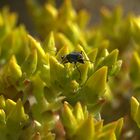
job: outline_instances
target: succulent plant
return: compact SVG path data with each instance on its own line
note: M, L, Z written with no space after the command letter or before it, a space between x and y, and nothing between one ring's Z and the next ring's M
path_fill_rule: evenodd
M123 123L123 119L122 118L116 121L109 124L103 126L103 120L96 120L88 111L85 105L82 109L82 107L80 103L77 103L73 109L67 102L64 102L64 105L62 109L62 123L66 132L66 139L70 139L75 140L79 139L82 140L91 140L95 139L97 140L106 139L110 140L114 139L115 140L119 139L119 137L122 127Z
M20 135L23 128L27 125L29 120L29 116L24 112L24 108L21 100L20 99L16 102L15 102L10 99L6 99L6 101L2 95L0 97L1 104L0 113L1 118L0 116L0 124L1 122L0 131L0 136L3 140L12 139L18 139Z
M116 140L125 139L124 133L121 135L121 129L127 125L123 123L130 123L130 117L127 113L131 108L131 118L140 126L139 119L139 101L135 98L139 98L139 59L140 55L139 46L139 18L129 14L124 18L122 10L119 6L112 12L103 7L101 10L101 24L88 28L89 14L83 10L77 11L73 8L71 0L64 0L63 4L58 9L54 1L49 1L42 6L34 0L29 0L27 4L30 13L34 24L38 33L39 37L35 38L28 33L24 25L17 25L17 14L9 12L8 8L3 8L0 12L0 101L0 137L4 140L12 139L15 140L50 140L59 139L63 140L67 139L72 140ZM114 109L118 109L121 113L123 103L128 105L130 101L131 107L126 109L126 113L121 114L119 117L124 116L128 116L128 121L124 122L122 118L115 117ZM106 123L106 114L108 117L109 122Z

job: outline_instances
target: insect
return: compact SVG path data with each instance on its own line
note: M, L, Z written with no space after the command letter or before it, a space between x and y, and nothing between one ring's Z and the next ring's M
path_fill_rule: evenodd
M82 63L83 64L86 62L84 61L88 61L90 60L85 60L83 54L82 50L81 52L72 52L66 55L61 57L62 59L62 63L64 64L69 63L73 63L76 67L80 75L80 80L81 78L81 73L77 65L77 63Z
M61 57L62 58L62 62L63 64L68 63L72 63L76 64L78 62L84 64L84 60L83 53L81 52L73 52L71 53L70 53L66 55Z

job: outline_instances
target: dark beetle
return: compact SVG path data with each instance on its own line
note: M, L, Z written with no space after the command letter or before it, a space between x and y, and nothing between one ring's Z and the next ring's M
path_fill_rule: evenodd
M73 63L76 67L80 75L80 81L81 79L81 73L78 67L77 68L77 63L81 63L84 64L84 61L87 61L85 60L84 59L82 51L80 52L73 52L61 57L62 58L62 62L63 64L68 63Z
M68 63L72 63L76 64L78 62L84 64L84 58L82 52L74 52L70 53L66 55L61 57L62 58L62 62L63 64Z

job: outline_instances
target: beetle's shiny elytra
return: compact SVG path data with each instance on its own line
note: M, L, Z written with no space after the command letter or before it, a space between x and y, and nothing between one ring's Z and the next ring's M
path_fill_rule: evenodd
M82 51L80 52L73 52L61 57L62 59L62 63L64 64L69 63L73 63L76 67L80 75L80 80L81 78L81 73L78 67L77 68L77 63L81 63L84 64L84 59Z
M70 53L66 55L61 57L62 58L62 62L63 64L68 63L72 63L76 64L78 62L84 64L84 58L82 52L74 52Z

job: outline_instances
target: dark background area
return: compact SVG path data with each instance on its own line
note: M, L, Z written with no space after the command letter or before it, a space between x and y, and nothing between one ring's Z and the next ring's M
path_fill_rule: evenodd
M138 15L139 13L140 15L140 0L72 0L73 2L74 7L78 10L82 8L87 9L91 16L91 24L97 24L100 19L100 8L103 6L105 6L111 9L117 5L119 5L118 4L122 6L125 14L127 14L129 12L133 12ZM11 11L14 11L18 13L18 19L19 19L18 23L22 23L25 24L26 27L29 32L33 35L35 34L34 26L33 25L27 10L26 5L26 1L28 0L0 0L0 8L2 8L4 6L9 6ZM48 0L35 0L42 4ZM58 8L60 4L61 4L63 0L56 0L58 6Z

